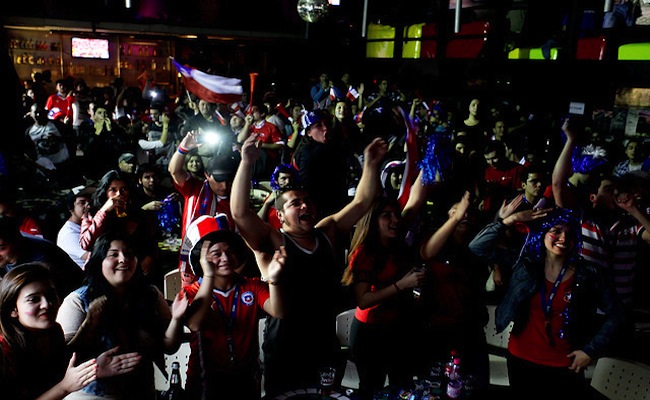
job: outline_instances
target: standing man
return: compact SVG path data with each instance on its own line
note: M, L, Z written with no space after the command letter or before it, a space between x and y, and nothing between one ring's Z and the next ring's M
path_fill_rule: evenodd
M217 104L203 100L199 100L197 108L199 112L185 121L181 130L181 136L186 137L189 132L201 133L201 136L197 136L201 141L201 145L198 151L205 165L213 155L227 155L231 153L236 144L234 136L226 125L221 122L217 116Z
M191 245L185 238L186 229L195 219L202 215L215 215L220 212L227 215L229 220L232 221L230 209L230 194L232 182L239 160L229 155L212 157L207 164L204 173L205 179L201 180L192 176L185 168L185 159L189 152L200 147L198 141L201 136L201 132L189 131L170 160L168 170L171 175L175 188L184 198L184 204L181 229L182 240L179 268L183 276L184 285L194 281L195 277L187 266L187 261Z
M505 148L501 142L497 141L491 141L486 146L484 150L484 156L486 164L484 171L484 189L482 197L482 210L485 215L489 214L488 218L493 216L494 213L503 201L522 187L521 177L523 170L523 166L510 160L505 157Z
M286 294L286 313L283 319L267 317L264 344L264 367L265 391L267 395L274 396L288 389L315 384L321 367L341 365L340 345L335 334L335 316L340 310L336 303L341 289L340 280L344 266L336 257L336 249L348 245L339 241L347 236L356 223L370 208L379 191L379 167L387 151L387 143L378 137L366 147L364 154L364 169L354 199L341 210L318 221L315 207L308 193L303 188L291 187L284 188L277 196L276 205L282 229L276 230L262 220L250 206L250 193L253 167L259 155L257 135L253 134L243 144L241 161L233 182L232 215L239 231L255 254L263 278L267 278L269 274L268 267L275 251L285 246L287 257L281 283Z
M71 89L69 82L65 79L58 79L56 82L56 87L57 93L52 94L48 97L45 105L45 109L48 110L48 118L51 120L57 120L66 124L72 125L74 115L73 104L76 100L74 96L70 93Z
M281 163L281 157L285 142L281 132L277 126L267 120L268 109L262 102L251 106L251 114L244 119L249 126L248 130L242 130L238 136L237 141L243 143L248 136L255 134L262 150L254 171L254 178L257 180L266 180L273 171L276 166Z

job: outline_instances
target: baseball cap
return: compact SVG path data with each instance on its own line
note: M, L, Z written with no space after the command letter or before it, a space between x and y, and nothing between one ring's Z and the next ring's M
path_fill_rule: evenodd
M186 236L185 240L189 240L191 244L191 248L189 256L189 264L193 274L198 277L203 276L203 272L200 262L200 256L202 245L208 239L211 243L224 242L228 243L238 257L239 262L244 261L244 249L246 245L240 235L230 229L227 215L223 213L219 213L214 216L204 215L199 217L191 223L186 232Z
M205 170L208 175L212 176L214 180L220 182L229 180L233 179L239 162L238 160L232 157L228 156L213 156L209 161L206 169Z
M135 155L131 153L124 153L119 157L118 162L118 163L124 161L129 162L135 159Z

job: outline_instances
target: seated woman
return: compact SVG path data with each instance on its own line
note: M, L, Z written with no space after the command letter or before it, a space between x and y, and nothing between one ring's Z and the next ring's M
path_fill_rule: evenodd
M69 354L65 344L62 328L55 320L60 303L56 293L49 268L44 264L34 262L19 265L8 272L0 282L0 344L1 348L0 363L0 392L3 398L21 400L47 400L62 399L71 393L81 389L98 378L127 373L134 369L140 358L136 353L125 354L116 356L117 348L111 349L96 357L80 363L82 359L75 354ZM123 369L117 370L117 365L125 365Z
M104 174L91 198L91 209L83 215L81 223L80 244L84 250L91 251L97 238L104 232L113 231L120 232L134 241L133 251L135 250L143 272L148 276L153 272L155 261L158 255L157 238L150 234L147 229L147 225L134 203L132 193L133 188L129 177L123 172L116 170L111 170Z
M107 398L114 399L153 399L155 394L152 361L162 356L163 352L172 353L178 348L182 326L180 320L188 304L178 296L173 306L173 316L162 293L153 285L147 283L134 252L134 247L124 234L112 230L101 235L97 240L86 265L86 278L83 285L64 299L57 321L61 324L69 346L83 358L94 356L118 345L120 352L138 352L142 361L130 372L113 379L98 379L81 390L70 395L67 399ZM126 362L119 365L120 368L131 367L132 363Z

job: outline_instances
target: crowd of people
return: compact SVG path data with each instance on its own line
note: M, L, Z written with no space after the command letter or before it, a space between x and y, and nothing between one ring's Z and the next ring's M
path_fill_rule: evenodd
M355 360L359 373L358 400L371 400L386 384L406 388L453 352L462 356L464 372L472 376L478 398L489 390L488 350L483 329L488 319L486 304L497 304L496 325L501 331L514 321L508 349L508 367L513 398L584 398L584 369L606 354L638 359L634 308L646 305L640 261L650 248L650 160L647 137L608 137L588 117L539 115L534 118L511 102L492 102L479 96L459 101L422 97L383 77L368 91L346 73L334 82L324 73L303 93L282 94L271 89L247 103L214 104L185 91L151 97L151 86L129 88L119 78L109 87L91 91L81 79L59 79L52 94L37 79L26 84L24 99L24 152L1 155L13 168L3 171L0 201L0 391L21 399L137 399L154 397L152 362L179 349L184 328L189 329L191 352L185 387L190 398L259 398L317 384L319 368L335 367L341 381L347 356ZM55 227L36 210L23 207L32 197L57 197L67 208ZM344 353L336 336L336 314L355 307L350 353ZM183 286L171 302L163 296L163 275L178 268ZM258 338L258 320L265 318L264 337ZM263 366L257 342L263 339Z

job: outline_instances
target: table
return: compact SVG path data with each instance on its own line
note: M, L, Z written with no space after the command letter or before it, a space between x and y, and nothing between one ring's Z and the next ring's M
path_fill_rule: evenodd
M307 388L305 389L299 389L288 391L274 397L265 397L264 400L327 400L331 399L346 400L352 400L347 395L336 390L332 390L332 392L329 396L321 395L318 388Z

